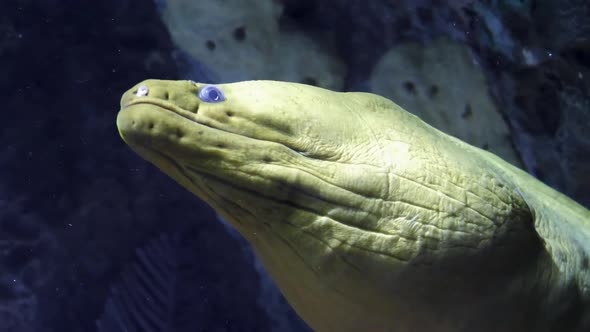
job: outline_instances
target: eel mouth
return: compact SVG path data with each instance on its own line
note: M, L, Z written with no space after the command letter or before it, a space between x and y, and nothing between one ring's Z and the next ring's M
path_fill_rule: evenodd
M197 117L198 113L189 111L165 100L155 98L143 97L123 104L117 118L117 124L121 138L136 152L199 196L203 194L203 183L214 182L246 192L269 195L269 182L275 183L278 190L282 190L290 184L281 177L280 168L284 168L272 161L302 159L298 152L281 143L250 137L244 134L215 126L215 121L207 121L206 117ZM266 169L271 166L272 170Z
M121 136L130 146L139 145L151 150L157 151L180 164L184 164L186 157L200 151L199 157L204 157L208 153L215 155L214 151L229 148L228 143L235 145L246 141L250 144L265 142L215 125L215 121L210 121L205 117L199 115L198 108L192 111L183 108L171 102L157 98L140 97L123 104L117 118L117 125ZM190 161L196 161L192 157Z
M259 195L264 194L264 188L242 181L245 173L232 171L240 166L234 164L242 157L235 155L248 146L259 145L267 142L254 139L216 127L211 124L199 122L196 118L196 114L167 101L155 98L144 97L123 104L117 118L117 125L121 137L136 153L153 164L188 190L204 200L218 211L227 216L232 214L249 215L249 211L231 198L249 192ZM231 221L238 230L243 231L244 224L239 217ZM233 194L219 193L218 187L231 188ZM260 151L264 150L259 147L246 150ZM226 211L230 205L232 212Z
M155 106L162 108L162 109L170 111L182 116L190 120L194 120L189 117L184 113L189 111L183 109L175 104L161 99L148 97L140 97L142 98L137 98L130 101L121 106L122 109L130 107L134 105L138 105L143 104Z
M193 111L185 109L173 103L166 100L145 96L147 97L135 98L128 102L121 105L121 111L143 105L159 109L163 113L174 114L186 120L192 125L201 126L201 129L208 129L213 130L220 135L227 134L231 136L232 141L239 139L249 139L253 142L277 144L301 156L312 157L310 153L290 143L287 139L276 140L271 140L261 137L254 137L247 132L232 127L227 123L221 123L204 115L199 114L199 106ZM194 127L191 131L199 131L198 127ZM124 140L125 138L119 129L119 131ZM210 132L206 135L211 135L215 132ZM264 127L269 130L276 129ZM262 126L259 124L254 124L256 126Z
M193 112L182 108L175 104L171 102L157 98L143 97L134 99L129 102L122 105L121 110L129 108L138 105L145 105L158 108L165 112L170 112L179 116L197 125L201 125L213 129L224 131L223 129L214 127L210 124L205 123L197 120L196 116L198 113L198 109Z

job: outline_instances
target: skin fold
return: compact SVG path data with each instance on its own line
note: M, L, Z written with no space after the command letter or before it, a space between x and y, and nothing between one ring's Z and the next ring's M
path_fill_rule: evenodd
M343 93L295 83L268 81L251 81L216 85L226 98L220 102L204 102L198 96L205 85L189 81L145 80L123 94L117 124L121 137L136 152L207 203L234 226L248 241L295 311L316 331L590 331L590 211L492 154L440 132L385 98L367 93Z

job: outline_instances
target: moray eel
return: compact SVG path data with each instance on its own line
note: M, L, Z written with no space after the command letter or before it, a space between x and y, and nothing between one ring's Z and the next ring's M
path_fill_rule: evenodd
M316 331L590 331L590 211L496 156L436 130L391 101L369 93L342 93L296 83L269 81L252 81L213 85L184 81L146 80L123 94L116 124L123 139L132 149L215 209L246 238L292 307Z

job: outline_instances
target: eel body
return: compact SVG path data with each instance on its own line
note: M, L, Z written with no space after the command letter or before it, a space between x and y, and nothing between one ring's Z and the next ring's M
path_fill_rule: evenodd
M188 81L145 80L123 94L117 124L121 137L135 151L207 203L234 226L250 244L293 308L316 331L590 331L590 211L492 154L440 132L385 98L367 93L343 93L295 83L268 81L250 81L212 86Z

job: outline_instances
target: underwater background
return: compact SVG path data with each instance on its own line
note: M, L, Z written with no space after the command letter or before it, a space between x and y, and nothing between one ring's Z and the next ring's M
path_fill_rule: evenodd
M0 217L0 332L8 331L310 331L284 300L243 239L216 216L215 212L134 153L120 139L115 123L121 93L145 78L182 79L214 83L256 79L270 79L300 82L343 91L369 91L388 97L435 127L496 154L585 205L590 207L590 3L586 0L443 1L343 0L99 0L4 0L0 2Z

